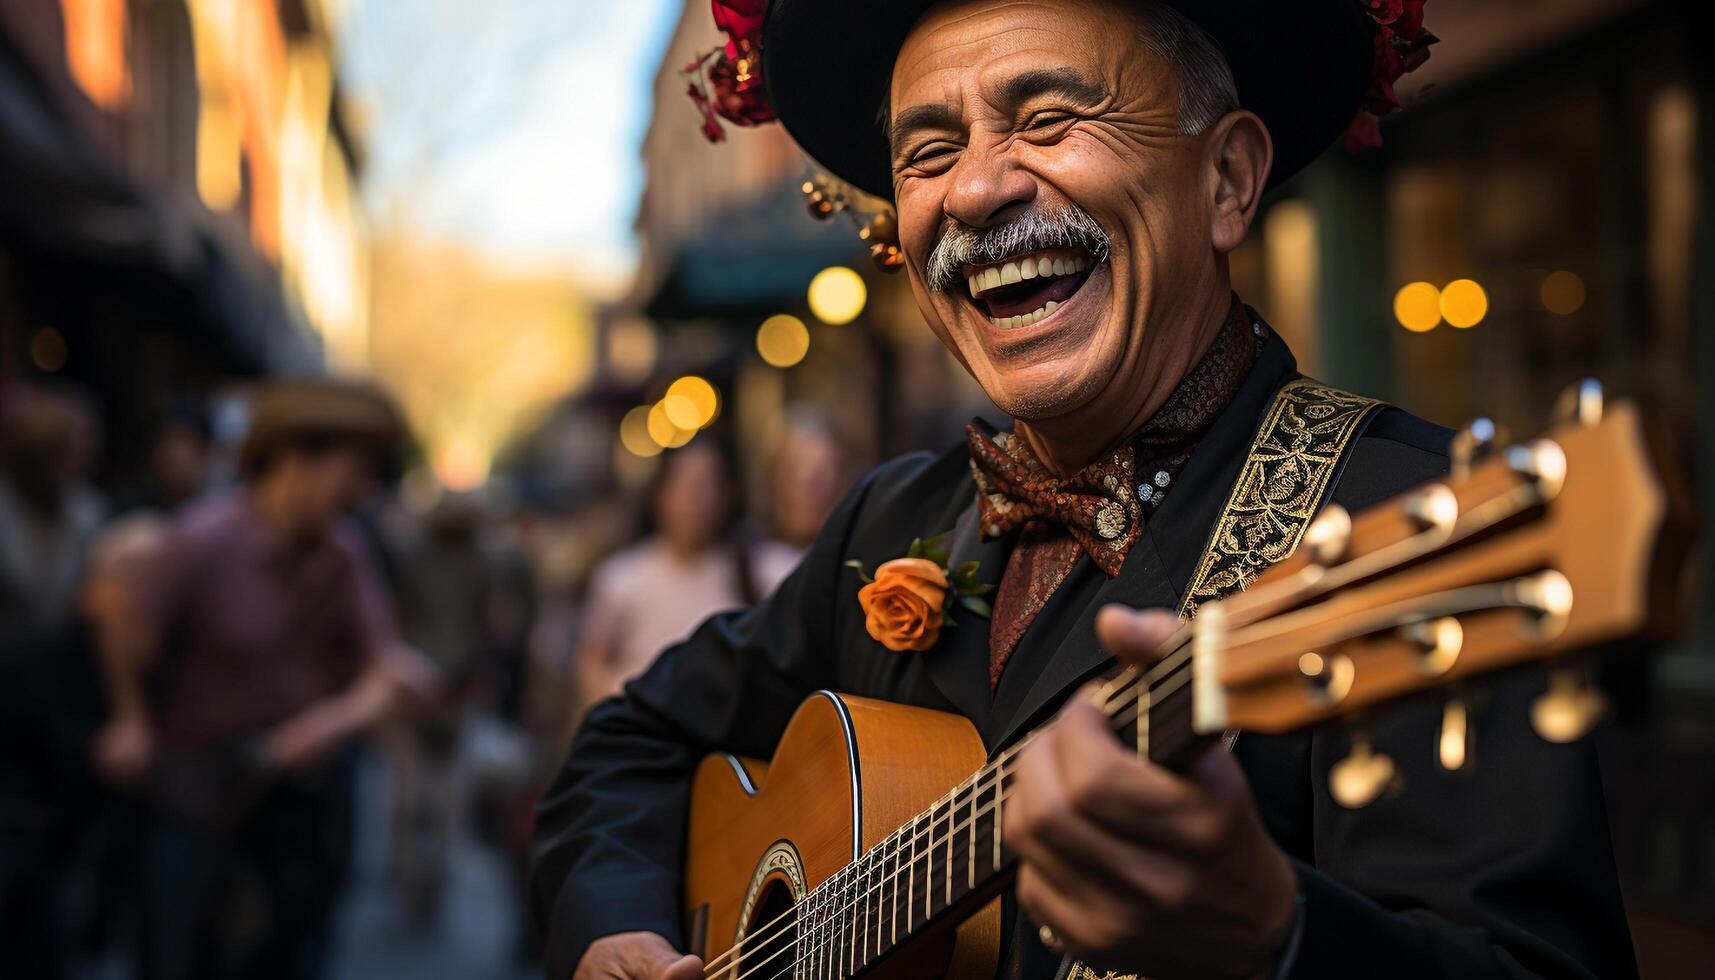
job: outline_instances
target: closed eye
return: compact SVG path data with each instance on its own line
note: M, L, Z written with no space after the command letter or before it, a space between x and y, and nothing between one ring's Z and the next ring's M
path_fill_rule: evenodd
M1072 114L1064 111L1044 111L1033 114L1026 122L1023 128L1027 131L1047 129L1064 124L1077 118Z
M920 167L931 167L944 163L960 149L957 145L946 141L936 141L925 145L913 153L909 160L910 165Z

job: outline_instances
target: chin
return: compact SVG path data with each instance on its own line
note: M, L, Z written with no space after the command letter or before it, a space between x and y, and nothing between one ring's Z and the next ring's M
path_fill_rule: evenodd
M1031 421L1065 415L1085 405L1106 385L1124 348L1124 324L1116 323L1113 266L1079 249L1050 249L1023 253L990 265L966 267L963 285L948 300L969 370L998 407L1012 417Z

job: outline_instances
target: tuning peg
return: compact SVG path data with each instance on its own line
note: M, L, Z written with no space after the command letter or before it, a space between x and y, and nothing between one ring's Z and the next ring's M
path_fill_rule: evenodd
M1505 457L1509 468L1530 480L1541 500L1546 501L1556 497L1564 485L1567 471L1566 454L1561 446L1549 439L1538 439L1529 443L1508 447Z
M1374 750L1371 734L1363 729L1354 732L1351 752L1332 767L1329 777L1329 789L1334 800L1346 809L1359 809L1371 803L1397 779L1397 768L1391 758Z
M1455 772L1463 768L1469 760L1470 736L1469 711L1467 701L1461 696L1456 695L1445 704L1438 742L1438 760L1442 769L1449 772Z
M1506 437L1505 432L1487 417L1477 417L1455 434L1449 446L1452 474L1456 478L1462 478L1468 474L1472 466L1493 451Z
M1446 485L1437 483L1424 487L1408 496L1402 504L1402 511L1422 530L1437 529L1443 533L1451 531L1459 516L1459 506L1457 496Z
M1588 684L1581 666L1555 668L1548 675L1548 691L1533 702L1531 713L1532 727L1546 741L1563 744L1580 739L1591 730L1605 710L1605 698Z
M1400 628L1399 633L1401 638L1417 646L1420 654L1417 667L1427 676L1438 676L1448 671L1457 660L1463 648L1464 636L1463 624L1455 617L1447 616L1434 619L1417 621Z
M1319 566L1328 567L1338 562L1344 557L1350 543L1352 522L1349 512L1338 504L1329 504L1318 514L1305 531L1303 543L1312 562Z
M1584 378L1564 389L1558 397L1555 406L1555 416L1559 421L1588 426L1598 424L1603 417L1605 397L1602 384L1594 378Z

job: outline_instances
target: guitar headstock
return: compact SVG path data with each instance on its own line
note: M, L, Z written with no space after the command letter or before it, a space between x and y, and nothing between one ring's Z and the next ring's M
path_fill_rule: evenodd
M1597 696L1569 680L1579 653L1624 640L1663 633L1676 623L1689 538L1662 454L1650 444L1639 408L1626 401L1604 404L1599 386L1587 381L1570 389L1561 404L1562 421L1539 439L1498 448L1493 425L1474 424L1455 440L1453 473L1355 517L1331 504L1312 524L1294 555L1270 569L1242 594L1203 607L1193 624L1196 729L1286 732L1349 716L1373 705L1524 664L1543 662L1555 669L1549 693L1532 716L1543 737L1562 742L1580 736L1593 719ZM1447 745L1447 726L1463 726L1463 703L1444 723L1443 763L1462 764L1463 744Z

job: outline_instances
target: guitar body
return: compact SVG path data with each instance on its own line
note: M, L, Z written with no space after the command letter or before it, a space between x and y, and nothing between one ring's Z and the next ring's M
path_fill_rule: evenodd
M693 786L685 885L690 950L713 962L745 935L759 934L808 890L842 869L982 766L987 758L980 737L965 718L939 712L822 692L806 701L791 719L770 764L718 754L702 761ZM868 974L878 977L992 977L999 953L1000 901L997 897L959 925L928 933L874 964ZM753 970L757 978L794 977L787 952L765 965L750 951L742 961L710 976L735 978Z

